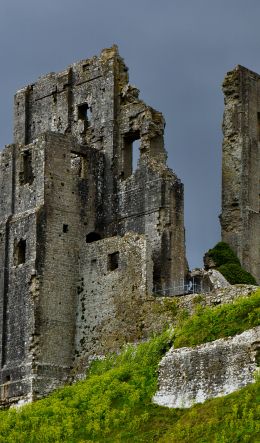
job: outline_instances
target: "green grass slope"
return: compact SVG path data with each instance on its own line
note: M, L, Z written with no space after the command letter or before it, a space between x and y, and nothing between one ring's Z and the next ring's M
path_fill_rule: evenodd
M233 335L259 324L260 290L248 298L242 298L229 305L225 305L210 309L198 310L195 315L181 322L174 332L166 331L159 336L137 346L127 346L120 356L114 355L93 364L90 372L85 380L58 390L47 398L18 409L0 412L0 443L67 442L114 442L200 442L260 442L259 380L254 384L228 396L208 401L201 405L196 405L188 410L170 409L153 405L151 399L157 388L157 365L163 355L174 342L175 346L192 345L216 339L225 335Z

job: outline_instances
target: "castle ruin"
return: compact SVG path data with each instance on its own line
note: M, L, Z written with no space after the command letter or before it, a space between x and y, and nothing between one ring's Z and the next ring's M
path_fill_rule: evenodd
M237 66L234 70L227 73L223 85L223 89L225 97L225 107L223 123L223 136L224 134L222 165L222 213L220 218L222 230L222 240L228 243L236 253L243 267L255 277L260 284L260 76L253 72L241 66Z
M30 401L42 397L67 380L73 370L84 371L90 360L111 351L118 351L123 343L139 340L148 337L150 325L145 316L155 301L154 288L167 289L174 282L185 278L188 272L185 250L183 184L167 166L163 137L165 123L162 115L139 99L139 91L128 83L128 70L115 47L101 51L100 56L78 62L59 73L51 73L17 92L14 104L14 143L5 147L0 156L0 379L2 406ZM223 154L222 237L236 252L243 266L260 281L259 189L260 89L259 76L239 66L227 75L224 84L225 101ZM135 168L134 146L139 143L139 162Z
M128 70L115 47L102 51L100 56L74 64L58 74L51 73L17 92L14 104L14 143L6 147L0 154L0 375L2 405L33 400L46 394L66 380L75 364L82 359L86 363L89 359L117 349L125 342L141 338L145 335L141 308L152 300L153 286L168 287L173 280L184 278L187 272L183 215L183 184L167 166L163 137L165 123L162 114L148 106L138 98L139 91L128 83ZM136 171L133 166L133 145L139 141L139 158Z

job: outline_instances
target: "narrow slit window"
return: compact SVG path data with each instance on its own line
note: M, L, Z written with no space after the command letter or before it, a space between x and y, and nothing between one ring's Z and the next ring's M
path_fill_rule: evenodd
M26 260L26 241L25 239L21 239L16 245L14 249L14 262L15 266L17 266L21 264L24 264Z
M20 184L23 185L27 183L31 185L34 179L32 167L32 155L30 151L26 150L21 155L21 162L19 180L20 178Z
M119 252L117 251L113 253L108 255L108 271L113 271L117 269L118 269L119 265Z
M63 233L67 233L68 231L68 224L63 224Z
M140 139L136 139L138 140L134 140L132 146L132 173L134 173L136 171L138 164L140 153Z
M137 167L139 158L140 156L140 136L139 132L136 132L125 135L124 139L123 150L123 164L122 177L125 179L132 175L135 171Z

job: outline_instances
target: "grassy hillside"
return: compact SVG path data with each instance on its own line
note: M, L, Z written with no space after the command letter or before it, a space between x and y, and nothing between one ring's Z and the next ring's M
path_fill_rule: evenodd
M114 355L93 364L90 372L85 380L58 390L47 398L19 409L0 412L0 442L6 443L57 442L168 442L217 442L260 442L259 380L254 384L226 397L208 401L187 410L170 409L153 405L151 399L156 390L157 380L157 365L162 356L173 343L177 346L192 345L216 339L225 335L233 335L259 324L260 290L249 298L243 298L231 304L211 309L199 309L195 315L180 322L175 332L167 331L145 343L135 346L129 346L118 356Z

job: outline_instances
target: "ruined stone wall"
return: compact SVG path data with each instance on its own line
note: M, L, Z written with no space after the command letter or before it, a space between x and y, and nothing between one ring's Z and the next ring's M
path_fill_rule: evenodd
M25 143L31 140L40 133L48 130L72 135L76 142L88 148L102 153L104 157L102 176L99 175L99 203L92 198L92 227L89 232L95 231L103 238L125 233L129 230L152 237L154 244L153 258L155 266L155 282L162 286L169 285L172 280L183 278L187 271L187 267L185 255L183 186L178 178L166 166L166 154L163 137L165 123L162 114L148 106L138 97L140 91L128 84L128 70L118 53L117 47L102 51L100 56L73 64L66 70L57 74L52 73L43 77L35 83L19 91L15 98L15 121L14 136L16 142ZM137 171L133 170L133 144L136 139L140 141L139 160Z
M151 254L151 250L145 236L129 233L122 237L117 236L87 244L86 251L81 251L80 268L80 276L78 285L76 353L79 362L93 356L102 356L109 352L118 351L123 343L136 341L144 336L143 313L145 304L152 300L152 274L153 270Z
M154 300L152 294L154 283L165 287L173 280L183 278L187 270L185 251L183 216L183 184L166 165L166 153L163 140L164 122L162 115L145 104L138 97L139 91L128 84L127 68L115 47L103 51L100 56L73 64L61 73L51 73L17 92L15 99L14 144L6 148L0 155L0 258L3 264L0 273L0 314L2 403L6 405L19 399L27 400L43 396L66 379L74 364L75 354L80 362L110 350L118 350L121 343L146 337L151 329L147 307ZM136 172L133 167L133 142L140 140L139 161Z
M227 74L223 84L223 89L225 96L225 109L223 123L223 132L224 136L223 145L222 176L222 212L221 217L222 239L229 244L238 256L243 267L254 275L258 282L260 282L260 205L259 201L260 189L260 76L244 67L239 66Z
M34 326L35 302L31 289L36 272L36 237L38 209L43 203L43 170L44 164L42 150L34 149L38 142L25 146L8 146L1 155L1 173L3 180L1 188L3 192L2 196L1 213L2 238L1 245L2 274L1 295L1 369L0 374L1 384L5 384L1 390L1 401L5 402L7 398L14 399L31 392L32 348L32 338L35 332ZM38 169L39 175L32 173ZM8 180L5 174L9 175Z

